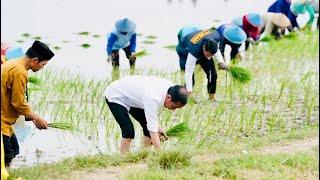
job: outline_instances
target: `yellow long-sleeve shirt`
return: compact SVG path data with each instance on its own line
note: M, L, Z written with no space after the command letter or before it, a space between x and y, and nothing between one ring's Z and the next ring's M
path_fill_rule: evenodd
M23 57L18 59L9 61L1 65L1 130L3 135L10 136L13 134L13 128L12 126L16 121L20 114L21 115L27 116L31 114L32 111L25 98L25 94L28 77L28 72L25 68L25 61Z

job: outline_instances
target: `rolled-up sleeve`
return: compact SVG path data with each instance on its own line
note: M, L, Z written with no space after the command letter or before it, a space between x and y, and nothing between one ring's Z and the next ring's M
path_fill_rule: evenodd
M25 94L27 81L27 77L24 73L18 72L17 71L14 77L12 87L12 91L11 104L20 115L22 115L27 116L31 114L31 109L27 102L26 103Z
M144 102L144 108L147 124L147 129L151 132L158 132L158 108L159 108L158 104L156 100L150 98L146 98Z

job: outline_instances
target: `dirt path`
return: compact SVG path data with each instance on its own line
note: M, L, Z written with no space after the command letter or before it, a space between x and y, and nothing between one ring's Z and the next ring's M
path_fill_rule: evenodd
M121 179L126 172L130 170L147 170L148 168L147 164L137 163L139 164L127 164L117 167L110 167L103 169L98 169L90 171L76 171L69 175L67 179L78 180L78 179L85 180L93 179L98 180ZM276 143L272 145L261 148L257 150L253 150L248 152L243 151L241 154L245 153L246 154L271 154L286 153L305 152L310 151L317 146L319 148L319 137L314 137L310 138L283 143ZM198 161L204 161L209 162L218 160L222 158L231 157L236 157L240 154L234 154L230 156L230 154L220 155L222 154L204 154L197 156L193 157L193 160Z

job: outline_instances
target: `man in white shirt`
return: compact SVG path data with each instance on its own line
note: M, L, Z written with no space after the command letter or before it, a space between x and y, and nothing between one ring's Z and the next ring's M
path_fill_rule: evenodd
M120 146L120 150L122 154L130 150L130 144L135 135L133 125L129 117L129 113L139 122L143 129L144 138L143 141L144 146L149 146L152 144L156 149L160 149L160 136L166 137L165 131L160 127L157 116L159 108L163 106L171 110L182 107L187 103L188 95L186 88L178 85L174 85L171 81L157 77L136 75L132 76L128 76L113 82L106 88L105 93L106 101L110 110L121 128L122 134L122 138Z

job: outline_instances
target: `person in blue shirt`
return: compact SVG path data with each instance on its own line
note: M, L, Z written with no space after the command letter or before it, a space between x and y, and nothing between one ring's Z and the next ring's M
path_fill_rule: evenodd
M108 34L107 39L107 45L106 50L108 54L107 62L112 62L113 67L118 67L119 65L119 50L122 49L125 51L126 56L129 60L130 66L132 68L134 68L136 57L135 53L136 47L136 34L135 30L136 28L136 24L128 18L118 20L115 24L115 28L112 32Z
M291 3L291 0L277 0L268 8L268 12L282 13L284 14L290 19L291 25L288 29L290 31L291 31L295 28L300 28L296 20L298 15L306 12L306 4L302 2L297 2Z
M219 49L226 62L230 61L229 60L229 58L227 61L226 58L224 54L225 50L225 46L228 45L231 47L230 58L231 59L233 59L238 55L239 51L239 49L242 44L247 38L247 36L245 32L239 26L232 24L224 24L220 26L219 26L215 32L216 33L218 33L220 37L219 44Z
M182 55L186 60L185 68L185 72L184 76L187 90L189 95L192 95L193 88L194 82L193 75L196 64L200 64L200 65L205 72L208 81L207 84L207 90L209 94L209 99L215 100L216 87L217 75L214 62L212 56L215 56L215 59L218 63L221 69L226 69L228 68L224 61L222 55L218 49L218 45L217 41L221 38L215 35L214 33L209 30L199 30L188 34L182 37L176 49L178 54Z

